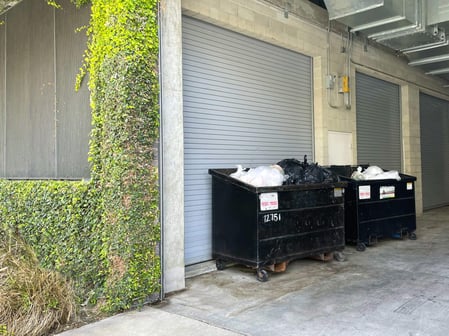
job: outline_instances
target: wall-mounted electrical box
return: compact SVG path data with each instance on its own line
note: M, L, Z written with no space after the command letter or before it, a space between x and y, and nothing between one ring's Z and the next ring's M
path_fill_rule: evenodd
M334 76L330 74L328 75L326 75L325 81L326 89L328 89L332 90L334 88L335 82L335 76Z
M349 77L344 75L343 76L339 76L338 81L338 92L341 93L348 93L349 91Z

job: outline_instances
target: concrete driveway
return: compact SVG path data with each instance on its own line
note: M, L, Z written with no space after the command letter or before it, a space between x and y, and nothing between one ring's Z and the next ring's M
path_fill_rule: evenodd
M286 271L279 273L270 273L269 281L263 283L256 280L254 271L243 266L233 266L221 271L215 271L188 279L186 290L168 296L164 302L137 312L130 312L63 334L68 335L252 335L344 336L348 335L447 336L449 329L449 206L427 212L418 219L417 241L388 239L380 240L377 245L367 248L365 252L357 252L353 246L347 246L345 250L346 262L330 261L326 262L308 259L295 260L288 265Z

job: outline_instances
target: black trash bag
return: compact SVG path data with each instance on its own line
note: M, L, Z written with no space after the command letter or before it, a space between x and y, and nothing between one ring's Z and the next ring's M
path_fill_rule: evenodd
M322 169L316 163L308 164L306 162L306 165L304 171L304 183L322 183L324 180L324 174Z
M303 165L299 160L292 158L290 159L286 159L282 160L276 164L283 168L284 172L284 174L289 177L284 181L284 185L293 185L303 183L304 179L304 170Z
M304 183L331 183L341 181L337 174L334 173L330 170L320 166L316 163L308 164L307 161L307 155L305 155L303 164L304 168Z
M307 155L304 155L304 159L303 163L298 160L293 158L289 159L284 159L276 164L280 166L284 169L284 174L289 177L284 181L284 185L293 185L312 183L327 183L338 182L339 178L336 174L329 170L320 166L316 163L309 164L307 161Z
M326 168L322 168L324 176L324 183L332 183L341 181L340 177L337 174Z

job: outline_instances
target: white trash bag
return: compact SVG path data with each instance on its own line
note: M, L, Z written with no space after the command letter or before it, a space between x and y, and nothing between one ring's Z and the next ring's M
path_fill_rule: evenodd
M367 167L364 171L362 171L362 167L358 166L357 171L352 172L351 178L355 180L373 180L388 179L392 179L401 180L399 173L396 170L384 171L379 167L377 166L371 166Z
M365 177L363 173L362 172L362 167L359 166L356 171L353 172L351 176L351 179L358 180L365 180Z
M261 166L254 168L252 168L247 171L244 170L241 165L237 165L237 172L230 174L230 176L248 184L258 187L281 186L283 183L285 178L283 169L277 165L265 166Z

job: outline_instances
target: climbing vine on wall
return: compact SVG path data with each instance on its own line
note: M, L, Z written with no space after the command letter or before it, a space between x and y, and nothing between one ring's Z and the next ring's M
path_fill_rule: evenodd
M161 274L159 252L160 237L158 176L156 143L159 135L158 94L158 45L157 0L91 0L91 21L87 31L89 40L84 59L85 63L78 77L78 85L88 72L92 114L92 130L89 157L91 164L91 180L78 182L50 181L2 181L0 187L0 218L6 226L18 231L32 245L44 266L56 269L76 281L81 300L87 299L93 302L101 302L104 310L114 312L124 310L147 301L149 297L159 292ZM88 0L71 0L76 6L87 4ZM59 2L48 0L49 4L57 7Z
M104 227L104 255L107 255L107 278L105 289L107 309L114 311L128 308L132 305L145 301L148 295L159 290L160 266L158 255L158 246L160 239L160 229L158 211L158 175L155 151L159 127L158 102L158 82L157 65L158 55L157 0L93 0L86 68L90 77L89 85L91 96L94 129L91 142L92 175L94 181L100 185L104 210L102 220Z

